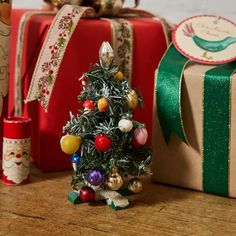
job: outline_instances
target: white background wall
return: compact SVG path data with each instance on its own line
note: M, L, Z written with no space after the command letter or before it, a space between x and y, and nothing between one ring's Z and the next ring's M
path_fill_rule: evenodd
M168 19L174 23L178 22L189 16L206 13L209 14L213 14L223 16L232 20L236 21L236 0L141 0L140 8L152 11L152 12ZM40 8L43 0L13 0L13 6L17 8ZM127 5L132 5L133 0L127 0Z

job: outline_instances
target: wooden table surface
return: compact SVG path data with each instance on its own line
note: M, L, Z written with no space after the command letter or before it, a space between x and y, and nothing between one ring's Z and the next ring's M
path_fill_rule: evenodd
M99 204L95 206L86 204L73 205L66 199L68 194L71 190L70 186L71 172L47 173L42 173L33 166L31 177L31 183L26 185L18 186L7 186L0 183L0 235L26 236L43 235L70 235L166 235L236 235L236 200L206 194L198 192L170 187L154 183L150 180L146 181L144 189L142 193L129 197L131 203L129 208L125 210L115 211L103 204Z

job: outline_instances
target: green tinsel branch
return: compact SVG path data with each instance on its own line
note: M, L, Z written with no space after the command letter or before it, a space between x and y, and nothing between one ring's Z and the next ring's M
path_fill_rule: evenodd
M109 109L104 112L99 112L97 108L88 112L80 109L80 113L76 116L70 113L70 119L63 128L64 133L67 133L81 137L83 141L78 151L78 155L81 157L79 166L73 177L71 185L75 187L78 182L86 183L86 176L91 169L98 168L107 176L113 167L117 166L120 174L124 177L130 175L137 176L147 174L145 168L150 164L151 158L150 149L146 146L134 147L132 144L135 128L140 128L146 125L133 120L133 127L132 131L128 133L124 133L119 130L118 124L121 119L133 119L132 111L129 107L127 101L127 96L132 90L129 85L128 80L119 81L115 78L115 74L120 70L117 66L112 66L108 69L104 69L100 65L96 64L89 72L83 75L86 85L83 86L83 90L78 97L78 102L83 102L86 100L90 100L94 101L96 107L98 100L103 97L107 98L109 105ZM102 152L96 149L94 142L96 136L101 133L106 134L112 141L112 148L106 152ZM142 97L138 94L139 105L142 106Z

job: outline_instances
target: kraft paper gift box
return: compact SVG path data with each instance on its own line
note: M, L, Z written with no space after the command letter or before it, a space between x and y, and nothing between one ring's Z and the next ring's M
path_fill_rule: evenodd
M71 168L67 155L62 153L59 142L62 134L62 128L68 119L69 112L77 113L78 109L77 95L81 92L82 87L78 79L84 72L89 70L90 65L98 62L99 58L98 52L101 44L104 40L111 42L117 39L112 37L112 25L109 20L99 19L81 19L69 44L63 59L51 98L47 113L37 102L28 103L24 108L24 114L32 118L32 125L33 129L32 142L33 157L36 163L43 171L62 170ZM130 17L126 20L131 23L133 30L133 35L132 70L131 85L140 91L145 103L145 112L141 109L136 109L135 118L147 124L147 129L151 138L152 122L153 93L154 83L153 74L161 58L167 47L167 41L165 29L162 23L159 19L153 18ZM24 40L22 74L22 81L23 99L25 99L30 85L33 72L39 53L45 39L47 31L52 22L54 15L42 14L33 14L29 19L24 32ZM17 10L13 12L13 30L16 33L19 23L19 17L14 17L23 13ZM11 76L10 93L13 98L14 92L14 78ZM9 107L12 113L14 109L14 102L12 98ZM12 75L14 75L14 57L12 57L11 65L12 67ZM15 36L12 41L12 46L15 47L17 38Z
M182 111L183 123L185 127L185 132L189 143L187 144L181 140L173 133L168 145L164 140L157 113L157 108L156 104L154 105L153 120L153 160L152 167L154 180L163 183L206 192L225 196L236 197L236 112L236 75L233 75L231 81L229 108L230 113L229 122L229 146L225 146L214 147L214 140L216 137L209 137L211 140L211 147L205 147L207 152L211 152L211 148L219 152L223 149L228 152L228 156L223 155L214 160L213 155L203 157L204 146L203 141L203 115L204 109L203 105L204 77L205 72L214 66L202 65L194 63L186 68L183 75L182 94ZM214 114L210 115L214 118ZM217 120L214 121L218 124ZM215 96L221 96L219 94Z

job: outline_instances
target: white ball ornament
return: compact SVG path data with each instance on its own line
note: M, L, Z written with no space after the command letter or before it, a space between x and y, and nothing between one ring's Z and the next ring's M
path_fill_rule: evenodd
M127 119L121 119L118 124L118 126L121 132L122 132L126 133L131 131L133 127L133 122Z

